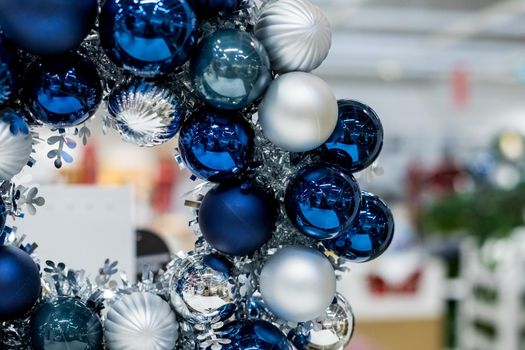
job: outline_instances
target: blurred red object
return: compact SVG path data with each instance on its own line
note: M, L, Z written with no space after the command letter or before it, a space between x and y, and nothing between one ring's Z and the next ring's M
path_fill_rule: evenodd
M177 174L175 162L170 158L160 158L156 179L155 178L152 199L152 205L155 210L160 213L168 212L171 209L173 188L176 182Z
M417 269L404 281L401 283L391 284L386 281L379 275L374 274L370 274L367 278L368 282L368 287L371 293L376 296L385 296L394 294L397 295L406 295L415 294L419 289L420 282L422 277L422 273L423 273L421 269Z
M468 105L470 98L470 75L468 70L461 64L457 64L452 71L452 77L451 82L452 98L455 106L460 107L465 107Z
M80 166L78 177L78 183L83 184L95 184L97 181L97 171L98 173L97 164L97 155L96 148L93 143L88 143L84 148L82 159Z

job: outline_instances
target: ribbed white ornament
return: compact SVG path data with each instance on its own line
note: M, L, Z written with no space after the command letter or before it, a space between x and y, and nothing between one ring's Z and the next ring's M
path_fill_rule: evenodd
M263 8L255 27L255 34L265 47L271 60L273 70L283 73L294 71L304 71L308 72L318 67L327 56L331 46L331 28L328 19L319 7L307 0L281 0L267 4Z
M150 293L138 292L124 296L112 306L108 313L104 324L105 330L106 345L111 350L171 350L175 347L178 336L178 325L173 311L168 303L158 296Z
M26 134L20 131L15 136L10 130L10 123L4 120L0 120L0 181L10 180L14 175L18 174L29 161L32 150L32 138L31 133Z

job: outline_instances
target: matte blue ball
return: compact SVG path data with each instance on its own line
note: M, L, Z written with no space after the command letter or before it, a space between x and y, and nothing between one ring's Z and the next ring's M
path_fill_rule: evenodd
M107 0L101 11L99 28L101 44L109 58L118 66L126 69L137 75L146 76L154 76L169 73L186 62L197 41L197 23L196 16L188 3L184 0Z
M197 14L201 17L205 18L210 17L216 15L221 12L226 13L230 13L234 11L239 9L243 2L243 0L189 0L193 8Z
M98 0L2 0L0 4L0 29L20 47L34 54L41 55L55 55L65 53L78 47L94 26L98 10Z
M254 133L248 122L240 115L233 114L227 115L223 113L210 110L204 110L186 120L181 129L179 137L179 148L183 159L188 168L197 176L213 182L220 182L234 178L243 172L253 157L254 145Z
M22 250L16 247L0 245L0 321L13 320L23 317L33 306L37 300L40 294L40 283L39 268L30 256Z
M54 300L46 302L39 307L31 317L30 325L31 341L34 350L99 350L103 349L103 331L101 323L96 313L89 307L77 298L71 297L60 297Z
M199 210L198 219L201 232L208 243L217 250L228 255L239 256L251 254L261 247L272 235L278 215L276 199L260 188L254 187L247 188L239 183L222 183L210 190L205 196Z
M392 241L394 234L394 221L392 213L385 203L379 197L367 192L363 192L358 216L351 228L335 239L322 242L326 248L333 251L338 255L354 262L364 262L372 260L378 257L385 252Z
M339 113L339 117L336 128L329 139L321 146L316 151L324 161L332 162L352 172L358 172L370 166L377 158L382 148L383 142L383 130L381 122L376 113L368 106L359 102L350 100L338 100Z
M200 43L196 53L192 58L190 66L191 81L195 90L203 100L215 108L229 110L239 110L251 104L265 92L272 78L270 68L270 62L266 51L260 42L252 35L244 31L229 29L217 31Z
M16 49L12 43L2 35L0 35L0 106L12 99L16 92L16 86L17 74L15 64L16 66Z
M336 237L349 228L358 213L361 193L357 182L351 174L338 167L325 164L316 164L302 169L291 181L286 190L285 201L286 212L293 224L304 234L313 238L322 240Z
M277 327L266 321L254 319L241 319L229 323L219 330L218 338L232 341L228 344L222 344L222 350L293 350L294 348L287 338Z
M53 128L71 127L82 123L91 117L96 111L102 99L102 91L101 80L93 63L89 60L77 54L69 54L63 56L40 60L31 65L26 74L23 93L26 106L31 112L35 119Z

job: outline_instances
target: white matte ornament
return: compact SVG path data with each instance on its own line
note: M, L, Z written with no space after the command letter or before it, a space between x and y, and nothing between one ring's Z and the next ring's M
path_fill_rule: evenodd
M170 350L175 347L178 336L178 325L173 311L168 303L158 296L150 293L138 292L124 296L113 305L108 313L104 326L105 330L106 345L112 350Z
M281 249L268 259L263 268L260 275L260 291L265 304L272 313L284 320L294 322L304 322L312 320L322 315L331 304L336 292L336 279L334 270L329 260L317 250L304 246L289 246Z
M320 8L307 0L280 0L268 4L263 8L255 27L255 35L262 42L268 53L274 70L280 73L295 71L304 71L308 72L318 67L328 55L331 45L331 28L328 20Z
M305 152L316 148L323 144L332 134L337 124L338 116L338 107L336 98L328 84L314 74L300 72L292 72L280 76L272 82L259 108L259 122L265 135L271 142L287 151L294 152Z
M15 136L10 130L10 123L4 120L0 120L0 181L10 180L14 175L18 174L29 161L32 150L32 137L31 133L26 134L20 130Z

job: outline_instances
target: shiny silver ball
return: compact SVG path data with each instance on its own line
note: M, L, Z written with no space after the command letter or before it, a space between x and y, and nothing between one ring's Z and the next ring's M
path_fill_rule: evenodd
M189 256L181 261L174 276L170 287L171 291L170 300L177 313L187 321L195 323L206 323L216 319L225 320L231 316L237 309L237 303L238 289L232 277L232 265L230 261L220 256L211 254L205 255Z
M259 108L259 122L265 135L271 142L287 151L294 152L306 152L321 146L332 134L337 124L338 118L338 104L334 94L326 82L313 74L301 72L292 72L280 76L272 82Z
M331 45L331 29L328 19L319 7L307 0L280 0L268 4L263 8L255 27L255 34L265 47L270 57L273 69L280 73L295 71L310 71L318 67L328 55Z
M262 297L268 309L278 317L284 320L294 322L303 322L315 319L323 314L333 301L336 290L336 279L333 267L329 260L317 250L303 246L288 246L279 250L267 260L260 274L259 286Z

